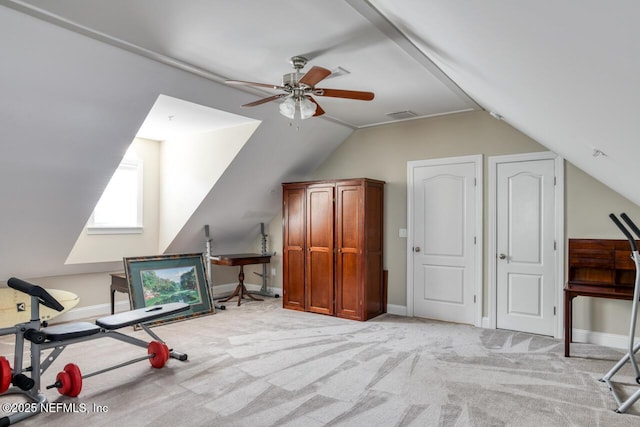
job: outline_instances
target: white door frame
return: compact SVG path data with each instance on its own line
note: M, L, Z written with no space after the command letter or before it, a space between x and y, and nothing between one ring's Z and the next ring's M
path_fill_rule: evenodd
M475 284L475 295L476 299L474 321L475 326L480 327L482 323L483 297L483 154L435 159L407 161L407 286L407 315L413 317L414 313L413 294L413 254L413 209L414 205L413 194L413 169L417 167L432 166L450 164L475 163L475 195L476 199L475 226L476 230L475 253L475 266L476 272L474 280Z
M555 160L555 177L556 181L555 190L555 228L554 237L556 244L555 258L556 264L556 276L554 297L555 311L556 318L554 324L554 336L560 339L563 335L563 292L565 260L564 262L564 159L555 153L548 151L531 153L510 155L492 156L488 158L489 170L489 186L488 190L489 202L488 210L489 220L489 244L487 256L489 285L488 290L488 317L483 326L493 329L497 329L497 276L496 265L497 243L497 168L500 163L507 163L551 159Z

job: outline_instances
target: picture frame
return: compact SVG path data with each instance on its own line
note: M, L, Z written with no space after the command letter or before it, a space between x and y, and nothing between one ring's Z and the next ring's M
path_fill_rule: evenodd
M152 322L145 324L150 326L183 320L193 317L207 315L214 312L204 265L204 255L200 253L182 254L162 255L135 257L127 257L123 259L127 281L129 286L129 295L131 307L135 309L172 302L184 302L190 304L190 310Z

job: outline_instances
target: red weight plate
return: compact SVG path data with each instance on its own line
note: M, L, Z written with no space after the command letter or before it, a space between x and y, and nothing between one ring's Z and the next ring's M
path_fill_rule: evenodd
M0 356L0 393L4 393L9 387L11 383L12 377L12 373L10 365L8 360L4 356Z
M169 358L169 351L167 346L163 343L156 341L151 341L148 346L148 354L152 355L149 360L152 366L153 367L158 369L163 367Z
M70 377L68 373L64 371L60 371L57 375L56 378L56 382L60 384L58 388L57 386L58 392L62 395L67 395L71 388L71 381Z
M165 365L170 358L170 351L167 345L163 343L162 345L163 351L163 356L165 360Z
M80 393L82 389L82 375L80 370L78 366L72 363L68 363L64 368L64 371L69 375L71 384L70 389L66 395L72 397L77 397Z

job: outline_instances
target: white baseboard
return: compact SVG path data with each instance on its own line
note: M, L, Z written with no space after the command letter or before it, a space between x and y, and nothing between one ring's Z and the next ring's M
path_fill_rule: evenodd
M403 316L407 316L407 307L405 306L391 304L387 304L387 313L395 315Z
M629 344L629 336L625 335L605 333L579 329L574 328L572 336L574 342L587 343L622 349L628 348ZM640 342L640 338L636 337L634 342Z
M212 295L214 299L221 298L230 294L236 289L237 283L228 283L226 284L216 285L211 287ZM245 283L247 290L254 292L259 292L263 286L257 284ZM268 287L267 291L273 295L277 294L282 296L282 288Z
M600 345L615 348L626 349L630 343L627 335L614 334L598 332L574 328L573 333L573 342L586 343ZM110 315L110 303L76 308L54 319L51 323L56 323L74 321L90 318ZM212 287L214 298L226 296L233 291L237 285L236 283L230 283ZM407 316L407 307L401 305L387 304L387 313L402 316ZM115 305L115 311L120 312L130 310L129 301L118 301ZM262 285L252 284L245 284L248 290L255 292L260 291ZM268 288L269 292L282 296L282 288ZM482 328L489 328L489 317L482 317ZM636 342L640 342L640 337L636 337Z
M75 308L52 320L50 324L83 320L89 318L107 316L111 314L110 309L110 303L105 304L99 304L90 306ZM212 287L213 298L221 298L230 294L236 287L238 283L228 283L230 284L217 285ZM129 301L119 301L115 303L115 313L131 310ZM261 285L244 283L248 290L252 292L259 292L261 289ZM273 295L277 294L282 296L282 288L269 287L268 291Z
M483 317L481 323L481 327L484 328L490 328L490 318L488 317Z

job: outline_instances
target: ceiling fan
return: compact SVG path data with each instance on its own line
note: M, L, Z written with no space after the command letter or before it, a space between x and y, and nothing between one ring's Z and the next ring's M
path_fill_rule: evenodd
M330 70L314 65L310 70L303 74L301 70L307 63L307 58L300 56L291 57L291 63L295 71L284 75L282 85L276 85L227 79L226 83L232 85L240 85L260 87L281 90L285 92L242 105L244 107L251 107L275 100L284 98L284 102L280 103L280 113L291 119L295 118L296 111L300 111L300 118L304 119L314 116L319 116L326 113L311 95L370 101L374 98L374 93L369 92L333 89L316 88L315 85L330 75Z

